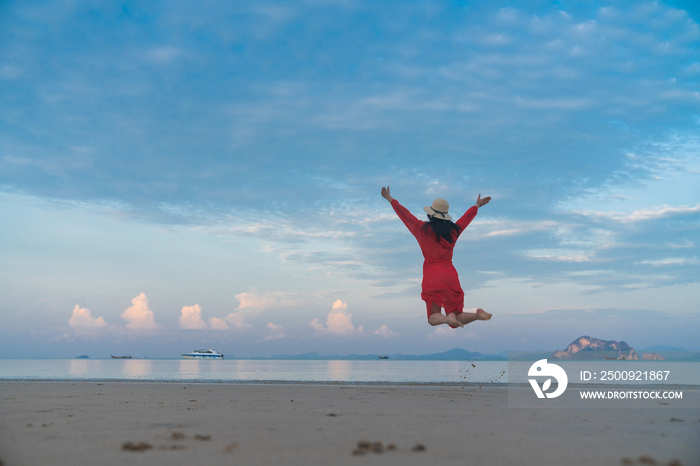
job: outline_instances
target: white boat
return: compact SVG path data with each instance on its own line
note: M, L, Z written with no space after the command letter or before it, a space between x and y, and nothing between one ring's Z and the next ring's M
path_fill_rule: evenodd
M209 349L199 349L201 350L196 350L190 353L181 354L183 357L189 359L224 359L224 355L219 352L220 351Z

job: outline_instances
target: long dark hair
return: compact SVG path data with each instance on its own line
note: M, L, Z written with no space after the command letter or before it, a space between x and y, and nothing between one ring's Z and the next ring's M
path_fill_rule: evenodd
M450 244L454 244L456 237L460 234L461 228L450 220L439 219L429 215L429 221L425 223L422 229L425 230L430 227L437 238L441 238L447 240Z

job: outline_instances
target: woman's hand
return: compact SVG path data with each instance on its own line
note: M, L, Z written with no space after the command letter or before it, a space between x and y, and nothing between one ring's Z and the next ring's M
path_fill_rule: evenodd
M389 186L385 187L387 188L382 187L381 192L381 196L390 202L394 199L393 198L390 193Z
M479 193L476 203L477 206L481 207L484 205L489 203L491 199L491 197L489 196L482 199L480 194Z

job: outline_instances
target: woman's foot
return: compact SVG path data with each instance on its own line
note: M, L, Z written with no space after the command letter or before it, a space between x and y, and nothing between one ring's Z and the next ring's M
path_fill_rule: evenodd
M462 327L465 325L460 322L457 319L454 313L449 313L447 316L447 323L453 328Z
M482 320L487 321L491 319L492 315L492 314L485 312L483 309L479 308L476 312L478 320Z

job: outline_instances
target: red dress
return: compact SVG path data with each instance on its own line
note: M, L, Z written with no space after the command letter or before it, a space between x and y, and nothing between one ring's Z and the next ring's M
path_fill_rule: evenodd
M458 274L452 263L454 245L441 238L436 237L431 228L422 229L426 222L420 221L394 198L391 203L396 213L412 234L416 237L424 257L422 288L421 298L426 302L428 317L430 316L432 302L445 309L448 314L453 312L457 314L463 312L464 302L464 293L460 285ZM455 223L461 228L454 242L475 217L478 211L477 207L473 206Z

